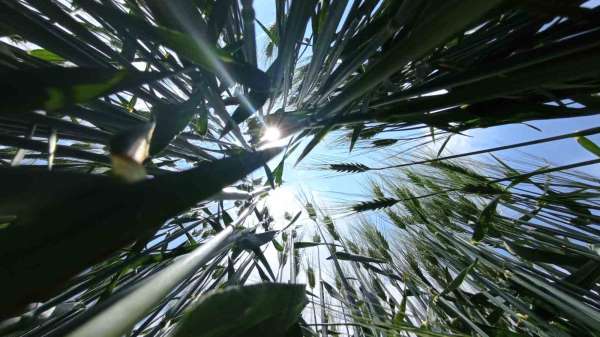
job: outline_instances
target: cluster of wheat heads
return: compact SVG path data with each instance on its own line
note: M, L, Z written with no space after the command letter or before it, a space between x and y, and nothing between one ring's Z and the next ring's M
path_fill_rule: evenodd
M433 285L435 271L417 280L411 265L428 262L429 256L391 250L383 241L373 245L373 254L352 248L336 231L332 219L305 210L317 225L322 220L321 245L330 251L332 265L307 272L308 287L280 283L283 265L290 264L289 280L294 284L301 265L302 244L294 229L298 214L276 225L264 204L265 191L283 184L283 161L297 148L301 161L328 133L349 130L350 148L382 132L421 133L411 141L426 143L425 134L447 137L474 128L595 114L598 107L600 37L598 10L581 6L585 1L435 0L273 0L274 22L258 22L252 0L1 0L0 13L0 334L36 336L219 336L340 334L366 336L394 333L411 335L596 334L595 277L577 272L597 260L595 251L579 247L595 236L589 191L566 196L550 186L532 198L505 189L512 181L536 186L536 176L518 172L463 186L452 180L432 189L433 198L478 193L488 196L477 226L457 220L414 245L442 245L437 271L448 273ZM503 207L525 208L542 199L538 217L547 214L588 230L571 243L553 227L543 239L531 234L523 238L498 239L510 225L494 211ZM498 273L491 262L532 250L547 250L573 260L550 272L547 265L522 266L505 280L514 288L492 288L487 280ZM417 228L433 230L418 203L401 188L397 194L381 196L353 207L354 212L380 208L401 224L406 214L392 213L389 208L408 203ZM360 274L365 266L387 273L397 286L392 310L373 300L391 287ZM491 303L489 307L468 309L460 285L467 279L488 292L476 298ZM277 126L288 140L283 148L265 148L261 138L266 126ZM336 170L363 174L374 169L362 164L337 164ZM319 282L320 292L315 292L315 275L327 272L337 275L331 283ZM402 145L398 138L372 140L377 148ZM458 167L440 163L433 167L460 175ZM558 290L543 298L539 289L548 283ZM433 316L417 321L404 320L408 313ZM508 253L497 257L499 241L506 242ZM266 163L279 154L282 161L272 170ZM279 259L266 258L266 248L275 247ZM382 268L383 261L397 261L394 272ZM366 240L383 239L366 226ZM432 305L418 305L406 299L410 294ZM556 253L556 235L569 247ZM247 175L262 167L265 179ZM571 167L540 168L554 174ZM266 50L259 49L261 34L268 39ZM357 281L343 276L355 272ZM253 275L265 282L254 285ZM473 212L484 206L473 202ZM581 189L593 189L594 180ZM597 132L590 128L581 137Z

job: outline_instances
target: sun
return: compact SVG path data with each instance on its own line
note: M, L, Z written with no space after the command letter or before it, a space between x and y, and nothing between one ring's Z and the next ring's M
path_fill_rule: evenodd
M266 128L262 137L261 140L265 142L273 142L279 140L281 136L281 134L280 130L276 127L271 126Z
M270 215L277 221L282 223L286 223L285 216L285 212L293 213L297 212L297 210L302 208L302 206L297 199L293 189L287 186L282 186L270 191L268 196L265 201L269 209Z

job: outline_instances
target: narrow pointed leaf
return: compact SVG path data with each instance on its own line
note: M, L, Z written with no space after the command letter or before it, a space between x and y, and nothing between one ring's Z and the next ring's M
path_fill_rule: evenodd
M500 196L497 196L482 210L479 217L474 229L472 240L476 242L481 241L492 226L492 220L496 212L497 205L500 200Z
M331 130L332 126L330 125L331 126L326 126L320 129L313 137L303 150L301 154L299 156L295 164L296 165L307 155L311 152L316 145L324 138L327 133Z
M353 261L357 262L372 263L386 263L386 261L381 259L371 257L367 256L352 254L344 252L335 252L335 257L339 260ZM332 257L328 257L327 259L332 259Z
M577 137L577 142L588 151L593 154L599 157L600 157L600 147L586 137L580 136L581 137Z
M478 260L476 259L473 263L468 266L459 273L438 296L439 297L440 297L459 288L468 275L473 269L477 264Z

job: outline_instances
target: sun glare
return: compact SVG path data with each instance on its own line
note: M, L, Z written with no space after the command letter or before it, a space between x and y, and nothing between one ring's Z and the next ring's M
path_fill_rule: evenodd
M265 201L269 209L270 215L277 221L281 221L285 222L284 217L285 212L292 212L302 207L302 206L297 200L294 191L290 187L286 186L282 186L270 191L268 196Z
M267 127L265 130L261 140L267 142L273 142L279 140L281 136L281 133L279 129L275 127Z

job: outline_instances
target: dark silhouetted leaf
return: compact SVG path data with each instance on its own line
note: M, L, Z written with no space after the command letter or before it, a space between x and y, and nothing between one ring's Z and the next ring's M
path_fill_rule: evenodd
M492 225L492 219L496 212L496 210L500 197L498 196L493 199L481 212L477 222L473 233L472 240L476 241L481 241L489 230Z
M386 261L381 259L370 257L369 256L357 255L344 252L335 252L335 257L339 260L353 261L357 262L372 263L386 263ZM332 257L331 256L326 259L332 259Z
M468 266L459 273L444 289L438 296L439 297L440 297L459 288L465 279L472 270L476 265L478 261L477 259L472 262L473 263Z
M0 267L8 277L2 279L0 317L18 311L26 303L43 300L60 289L69 278L103 258L137 240L144 240L152 235L163 222L216 193L261 166L267 160L278 153L280 149L271 149L267 151L248 153L214 162L204 162L187 171L169 174L135 183L127 183L105 176L27 169L0 169L0 178L3 188L0 192L0 214L16 215L16 220L8 227L2 230L0 238ZM54 261L62 261L58 265Z
M68 68L55 67L47 68L8 71L3 73L0 79L0 96L2 100L2 107L0 113L11 113L31 111L37 109L43 109L49 111L55 111L79 103L83 103L100 96L104 96L116 92L136 88L144 84L169 76L169 73L143 72L124 70L116 70L93 68Z
M275 336L282 336L295 323L301 318L300 314L305 304L305 285L266 283L248 286L234 287L219 290L205 296L188 311L174 335L176 337L210 337Z

